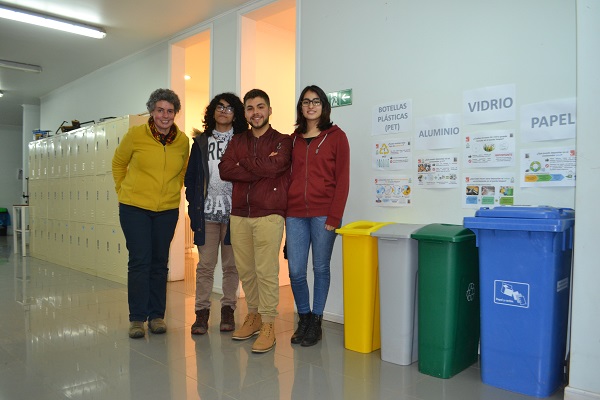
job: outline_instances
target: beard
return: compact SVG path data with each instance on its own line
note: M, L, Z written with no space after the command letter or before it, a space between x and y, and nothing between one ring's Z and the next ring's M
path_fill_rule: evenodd
M257 124L251 119L248 121L252 128L259 130L269 124L269 118L267 117L259 124Z

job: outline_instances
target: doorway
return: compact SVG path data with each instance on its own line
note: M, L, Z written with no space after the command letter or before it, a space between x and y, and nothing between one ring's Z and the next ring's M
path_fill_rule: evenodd
M171 45L171 87L179 96L182 103L182 108L175 121L180 129L189 137L191 146L192 134L194 128L201 130L204 111L210 100L211 30L207 29ZM185 266L185 252L198 251L193 243L193 235L190 228L190 223L187 214L187 203L185 199L185 188L182 188L182 199L180 205L179 220L171 246L170 257L169 281L182 280L187 272Z
M270 122L273 128L282 133L290 134L294 131L296 96L295 90L296 72L296 0L280 0L257 9L252 10L242 14L240 23L241 41L240 68L240 91L241 95L254 88L263 89L269 96L273 112L270 118ZM279 282L281 286L290 285L287 261L283 257L283 251L280 251L280 265Z

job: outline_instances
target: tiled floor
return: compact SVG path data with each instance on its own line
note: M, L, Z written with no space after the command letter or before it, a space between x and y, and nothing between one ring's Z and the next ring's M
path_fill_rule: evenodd
M13 254L11 237L0 237L0 400L112 399L116 400L137 399L149 400L158 399L323 399L490 400L526 400L531 398L481 384L477 364L450 379L444 380L420 374L416 365L400 366L381 361L379 350L367 355L344 350L343 325L325 322L323 341L310 349L290 345L294 325L293 302L289 287L282 287L279 316L276 322L277 344L274 351L260 355L250 353L251 341L237 342L218 331L219 305L215 294L209 334L193 337L189 331L194 318L194 281L169 282L167 321L170 330L164 335L148 335L143 339L132 340L127 337L128 311L125 286L36 259ZM245 306L243 299L236 313L237 322L244 320ZM189 259L186 276L193 276L194 261ZM564 398L562 390L549 399L556 400Z

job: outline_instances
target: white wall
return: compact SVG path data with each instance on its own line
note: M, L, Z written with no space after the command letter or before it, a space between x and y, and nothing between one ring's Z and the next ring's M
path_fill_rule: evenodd
M597 177L582 171L582 166L597 171L597 156L586 156L599 142L593 137L599 124L596 104L598 89L597 78L598 0L578 0L580 15L579 38L587 37L588 69L576 71L576 3L565 0L510 0L492 3L473 0L412 2L407 0L362 2L358 0L298 0L298 92L307 84L315 83L330 91L353 88L354 105L334 109L331 118L349 134L352 154L351 191L344 223L362 219L420 223L441 222L460 224L463 217L472 215L474 211L460 208L459 190L423 190L415 194L413 207L398 209L372 207L368 186L375 173L371 168L369 148L372 142L370 120L372 107L383 102L412 98L415 117L461 112L462 91L492 85L515 83L518 105L576 96L576 76L580 72L578 131L579 168L578 173L573 326L573 353L570 385L565 394L574 400L600 395L597 379L600 355L597 311L600 305L596 284L599 280L596 257L593 253L599 214L591 203L598 197ZM120 115L141 109L152 88L167 85L166 48L143 53L155 62L153 71L148 73L136 92L118 93L127 97L127 101L114 108L110 106L121 99L102 87L117 80L114 91L146 67L142 55L137 55L72 85L43 99L42 129L55 129L65 119L78 118L82 121L116 113ZM213 59L211 92L238 91L240 86L238 14L230 13L213 20ZM574 189L516 189L516 201L522 204L547 204L575 207ZM329 320L343 320L341 240L337 241L332 262L332 284L326 311ZM91 108L68 101L64 95L82 96L92 86L99 90ZM516 123L494 124L489 129L518 128ZM571 145L573 141L560 141L559 146ZM131 111L123 111L128 107L137 107ZM77 110L67 116L64 111Z
M578 154L576 202L577 222L575 228L575 250L573 292L573 304L571 340L570 377L569 385L565 390L565 400L600 399L600 318L598 318L600 305L600 292L597 287L600 277L597 256L598 229L600 222L597 200L600 195L598 172L600 168L600 160L595 151L600 145L600 139L597 133L600 125L600 116L598 112L598 95L600 91L600 78L597 73L600 68L600 55L597 50L600 46L600 3L596 0L577 0L577 22L578 44L577 64L578 120Z
M67 125L71 125L71 120L75 119L83 122L108 117L118 117L129 114L137 114L147 112L145 104L151 92L158 88L170 88L168 43L162 43L128 57L79 79L52 92L41 99L41 129L52 130L52 135L64 120L68 121Z
M22 126L0 125L0 143L3 143L0 147L0 208L6 208L10 214L12 225L8 227L7 234L12 234L12 230L14 223L14 217L12 214L12 204L23 204L22 191L22 180L17 179L17 171L22 168Z
M350 193L343 224L358 220L387 221L413 223L441 223L462 224L463 217L474 215L474 210L461 207L462 189L424 189L413 186L412 206L401 208L374 207L372 182L375 177L394 177L394 173L380 173L371 167L371 150L374 138L371 134L372 108L378 104L412 98L413 119L441 114L462 114L462 91L495 85L515 84L517 106L576 96L575 52L576 48L574 3L562 0L510 1L492 3L473 0L442 2L430 0L416 2L375 0L371 2L336 0L324 2L316 0L300 0L298 4L300 45L299 90L306 84L316 83L327 92L352 88L354 97L352 105L333 109L332 118L349 136L352 157ZM515 204L546 204L574 208L574 188L534 188L522 189L515 185ZM343 315L341 240L337 241L332 264L332 287L326 310L333 317ZM477 126L463 126L462 131L476 129L519 129L518 121ZM457 148L448 150L413 151L413 163L420 154L462 152ZM574 145L574 139L559 142L535 143L532 147ZM495 169L500 172L512 172L518 177L518 165L512 168ZM387 135L396 138L412 137L413 132L407 135ZM522 145L517 135L517 154ZM397 175L406 175L412 172L400 171ZM473 172L487 172L482 168Z

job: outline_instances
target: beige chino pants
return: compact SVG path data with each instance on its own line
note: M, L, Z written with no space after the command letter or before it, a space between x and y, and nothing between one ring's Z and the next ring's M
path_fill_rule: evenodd
M261 315L263 322L273 322L277 314L277 308L279 300L279 253L283 235L284 225L284 217L274 214L265 217L249 218L234 216L230 217L231 238L235 261L245 294L249 312L256 310Z

